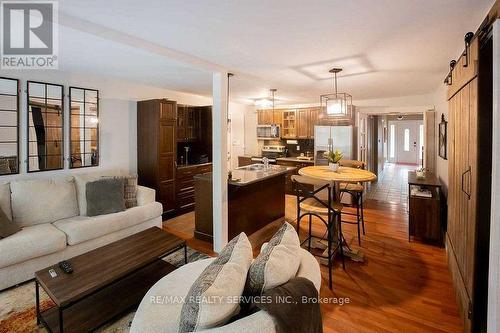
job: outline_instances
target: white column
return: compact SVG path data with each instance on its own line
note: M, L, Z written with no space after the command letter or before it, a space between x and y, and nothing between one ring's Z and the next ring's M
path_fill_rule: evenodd
M212 109L213 152L213 244L215 252L220 252L228 241L228 212L227 159L228 154L227 139L227 83L228 81L227 72L217 72L213 74L213 111Z

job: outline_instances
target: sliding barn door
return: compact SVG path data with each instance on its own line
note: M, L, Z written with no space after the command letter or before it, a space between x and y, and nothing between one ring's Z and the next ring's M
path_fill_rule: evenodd
M447 241L449 263L453 278L462 317L464 321L465 331L470 331L471 325L471 315L473 300L475 252L476 246L476 218L477 184L476 180L477 174L477 96L477 78L475 78L454 95L449 101L449 169L448 216Z

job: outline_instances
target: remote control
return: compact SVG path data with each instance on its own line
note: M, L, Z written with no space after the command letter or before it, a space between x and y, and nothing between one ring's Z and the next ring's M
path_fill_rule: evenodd
M59 263L59 268L60 266L61 270L67 274L69 274L73 272L73 270L71 264L67 261L64 260Z
M57 274L55 270L54 269L50 269L49 271L49 275L53 278L57 277Z

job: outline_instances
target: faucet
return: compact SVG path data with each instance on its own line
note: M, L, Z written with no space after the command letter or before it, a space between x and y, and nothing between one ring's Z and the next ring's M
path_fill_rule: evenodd
M264 168L267 170L269 166L269 159L267 157L263 157L262 159L263 165L264 163Z

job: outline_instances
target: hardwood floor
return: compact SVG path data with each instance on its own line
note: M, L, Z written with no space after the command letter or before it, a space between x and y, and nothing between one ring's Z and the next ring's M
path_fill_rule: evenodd
M445 249L415 242L408 243L408 217L404 206L368 199L365 203L365 215L366 235L362 237L362 247L357 246L357 237L356 226L343 224L344 235L353 249L361 249L365 256L365 261L360 264L347 259L345 272L337 262L333 272L333 291L328 290L328 276L327 267L321 266L323 281L320 296L324 298L349 298L349 304L321 304L325 332L457 332L463 331L452 286L451 276L447 267ZM194 221L194 213L189 213L163 223L165 229L187 240L188 246L205 253L213 254L210 244L193 239ZM258 235L250 237L254 250L254 254L258 254L261 244L269 239L279 225L279 220ZM295 198L287 195L286 208L286 220L291 222L295 220ZM321 236L324 232L324 227L317 221L313 221L313 232ZM305 235L305 223L300 228Z

